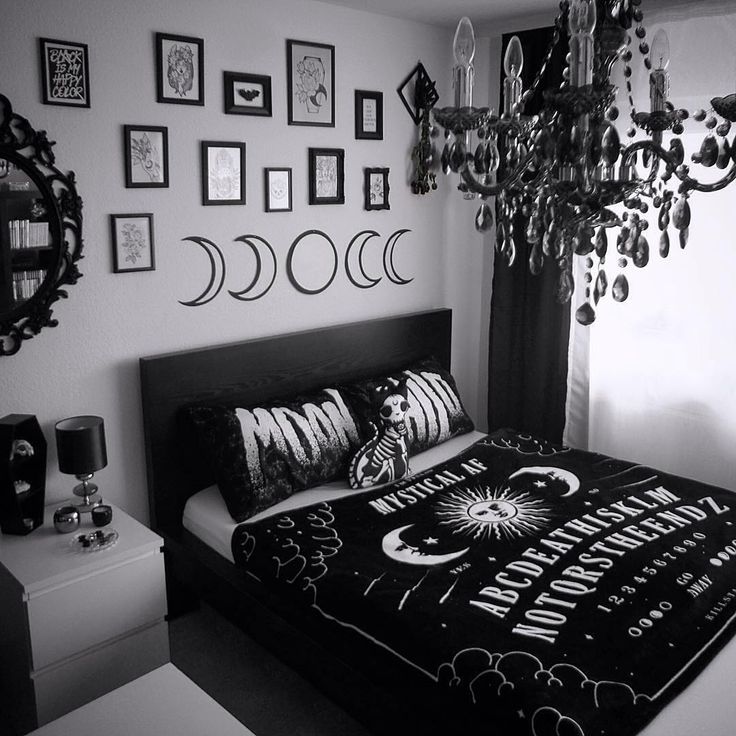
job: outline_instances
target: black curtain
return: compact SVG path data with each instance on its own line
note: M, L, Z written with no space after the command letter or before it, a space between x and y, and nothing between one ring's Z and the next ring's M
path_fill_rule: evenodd
M555 297L559 269L556 263L547 258L541 275L533 276L528 269L529 248L524 236L524 226L521 222L515 230L516 262L510 267L497 252L495 257L491 307L489 359L488 420L489 431L506 426L541 436L555 442L561 442L565 420L570 304L560 305ZM522 75L524 90L528 89L547 52L553 29L545 28L503 35L503 55L512 35L519 35L524 53ZM559 87L568 46L563 37L556 47L539 88L526 104L524 112L529 115L537 113L541 107L543 89ZM503 96L503 64L501 64L501 92Z

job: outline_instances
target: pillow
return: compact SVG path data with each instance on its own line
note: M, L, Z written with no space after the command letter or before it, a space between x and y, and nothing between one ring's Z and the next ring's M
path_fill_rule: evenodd
M360 437L356 418L338 390L330 388L311 395L272 403L262 407L244 408L220 405L187 406L185 413L194 425L199 447L210 467L229 512L235 521L243 521L298 491L345 476L349 459L360 445Z
M387 383L378 385L373 394L374 416L375 422L371 423L373 435L358 451L351 460L348 475L350 488L363 488L396 480L409 474L406 417L408 409L406 382L390 379Z
M475 427L466 412L459 397L456 384L451 374L442 367L435 358L427 358L391 375L369 379L341 387L344 397L348 400L359 419L361 434L365 441L370 435L370 424L373 418L372 394L377 386L385 383L389 378L406 381L408 408L406 419L410 456L442 443L454 436L472 431Z

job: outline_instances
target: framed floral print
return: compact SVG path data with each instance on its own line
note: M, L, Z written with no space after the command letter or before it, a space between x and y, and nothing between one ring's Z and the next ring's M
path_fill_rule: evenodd
M241 205L246 203L245 186L245 142L229 142L201 141L202 205Z
M156 33L155 39L156 47L157 102L196 105L204 106L204 39L161 33Z
M389 168L364 168L364 210L385 210L390 209L389 200L389 184L388 180Z
M272 116L271 87L271 77L267 76L223 71L224 81L225 114L233 114Z
M125 184L127 188L169 187L168 169L168 128L158 126L146 126L124 125Z
M153 229L153 213L141 213L139 214L110 214L113 252L113 272L117 273L155 270L154 242Z
M345 200L344 193L344 149L327 149L309 148L309 205L326 204L344 204Z
M292 168L264 168L265 212L292 212Z
M383 140L383 94L377 91L355 90L355 139L364 139Z
M40 47L42 78L42 98L43 104L79 107L90 107L88 46L84 44L41 38Z
M335 47L330 45L293 40L287 40L287 69L288 125L322 126L335 127Z

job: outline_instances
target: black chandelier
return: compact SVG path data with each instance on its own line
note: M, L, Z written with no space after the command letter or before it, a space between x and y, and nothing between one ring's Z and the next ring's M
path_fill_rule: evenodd
M693 191L714 192L724 188L736 178L736 140L728 141L732 121L736 121L736 94L713 98L709 111L677 109L669 102L669 41L661 28L649 44L643 23L642 0L562 0L545 57L529 88L524 91L520 75L524 62L520 38L513 36L504 56L503 110L498 115L490 109L472 107L474 32L469 18L461 18L454 39L454 106L433 110L434 120L445 129L446 142L441 155L442 171L460 174L459 188L467 198L481 198L475 221L477 231L488 232L493 226L493 213L486 199L496 197L496 249L510 265L516 260L515 232L522 228L529 247L528 265L533 275L541 272L546 257L558 263L557 300L564 304L574 292L573 256L585 258L585 300L575 313L577 321L587 326L595 320L595 305L609 290L616 302L626 301L630 290L624 267L630 262L641 269L650 260L647 214L650 204L658 210L659 254L668 257L671 225L682 248L687 245L691 213L688 199ZM556 46L567 34L570 42L563 82L558 89L544 90L541 114L525 116L524 106L539 86ZM729 171L716 181L704 183L692 176L680 137L689 116L706 127L701 147L689 157L693 164ZM611 83L612 70L619 59L623 63L631 123L623 143L614 123L619 116L616 86ZM650 111L644 112L635 109L631 84L633 57L637 52L650 78ZM609 284L606 263L612 231L616 233L614 258L619 271Z

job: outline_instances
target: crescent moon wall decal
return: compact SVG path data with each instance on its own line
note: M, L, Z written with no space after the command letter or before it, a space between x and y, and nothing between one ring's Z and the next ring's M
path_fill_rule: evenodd
M425 566L433 566L452 562L467 553L469 548L442 555L433 555L422 552L417 548L406 544L401 538L401 533L414 525L409 524L390 531L382 539L382 550L387 556L396 561L407 564Z
M255 300L265 295L271 288L275 281L277 273L277 261L275 252L269 243L263 238L256 235L249 234L235 238L235 241L244 243L250 247L256 259L256 267L254 276L250 283L244 288L239 291L229 290L229 294L236 299L243 301L250 301ZM259 291L253 294L251 292L259 282L263 271L263 261L261 252L257 244L253 242L255 240L262 244L268 250L272 264L272 275L270 281Z
M362 289L367 289L373 287L381 281L382 277L372 277L365 272L362 259L364 247L369 239L379 235L376 231L370 230L365 230L356 234L350 242L345 253L344 265L347 276L353 285ZM353 246L357 243L360 236L365 236L360 243L357 254L356 263L357 269L364 280L363 282L358 281L353 274L349 260Z
M413 281L413 278L406 279L402 277L397 273L394 262L394 250L397 242L401 236L410 231L409 229L400 229L392 234L387 240L384 250L383 259L384 269L388 278L394 283L400 285L404 285Z
M564 468L547 466L529 466L521 468L510 475L509 479L521 476L527 474L539 476L543 475L549 477L554 480L560 480L565 482L570 490L559 496L562 498L571 496L579 490L580 486L579 478L572 472Z
M286 265L288 278L291 283L296 289L302 293L312 295L318 294L324 291L330 286L336 275L338 267L339 257L334 243L327 234L319 230L309 230L300 234L293 242L290 247L288 252ZM334 261L332 272L325 284L320 287L313 289L308 288L298 281L293 270L293 258L297 246L303 239L310 235L317 235L323 237L329 244L332 250Z
M185 241L190 241L199 245L207 253L210 263L211 269L211 273L209 281L202 293L194 299L187 301L179 301L179 303L185 306L195 307L203 305L211 301L218 295L222 288L224 282L226 270L225 262L223 254L219 247L211 241L203 237L193 236L189 236L182 239Z

